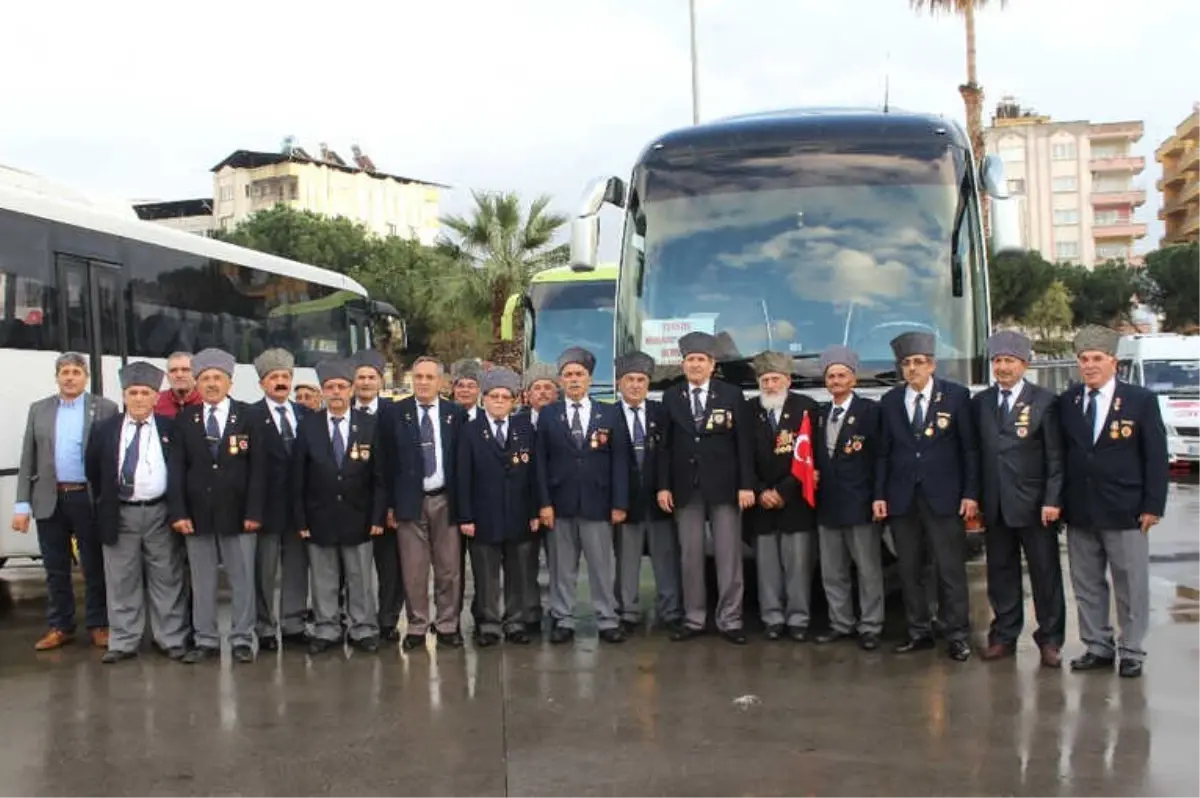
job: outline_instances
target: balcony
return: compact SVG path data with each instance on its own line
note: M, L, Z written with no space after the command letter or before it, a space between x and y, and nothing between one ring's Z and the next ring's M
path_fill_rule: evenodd
M1112 191L1101 190L1094 190L1091 196L1091 204L1095 207L1117 206L1126 207L1138 207L1144 204L1146 200L1146 191L1139 189L1131 189Z
M1144 237L1146 233L1146 225L1128 220L1118 220L1110 222L1093 224L1093 238L1098 240L1107 239L1136 239Z
M1088 135L1091 140L1112 139L1120 139L1130 141L1139 141L1144 131L1144 124L1139 121L1125 121L1119 122L1094 124L1090 126Z
M1089 169L1094 172L1128 172L1139 173L1145 169L1145 158L1141 156L1126 156L1121 156L1102 158L1094 158L1089 161Z

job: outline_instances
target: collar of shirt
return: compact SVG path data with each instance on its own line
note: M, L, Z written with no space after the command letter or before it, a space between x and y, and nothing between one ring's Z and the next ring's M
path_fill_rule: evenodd
M327 426L331 439L334 431L334 418L342 419L338 426L344 440L348 439L350 428L350 423L351 413L348 411L343 415L338 416L331 412L327 413Z
M78 406L82 406L84 399L84 394L82 393L73 399L67 399L59 394L58 399L58 406L61 408L73 409Z
M694 390L698 388L701 390L702 395L706 395L709 391L710 385L710 381L706 380L703 384L697 385L691 383L687 383L687 388L689 396L693 395Z
M919 393L923 398L923 406L927 408L931 402L933 392L934 380L931 378ZM905 401L910 407L915 403L915 399L918 394L909 384L905 391Z
M486 412L486 416L490 431L495 432L496 423L500 423L504 424L506 434L508 431L509 423L511 417L497 418Z
M834 408L842 408L843 413L847 412L854 398L854 394L852 391L843 401L839 402L835 401L831 403L831 413Z
M574 404L580 404L579 410L582 423L586 426L587 422L590 418L592 406L589 396L585 396L577 402L569 398L565 400L568 411L568 424L570 421L570 416L574 413Z
M228 413L231 403L231 402L228 396L220 402L214 405L206 402L204 404L204 410L205 420L207 420L207 415L214 409L220 418Z
M126 412L123 428L126 429L135 429L139 422ZM144 429L154 430L155 426L154 414L152 412L148 417L141 422L145 425Z
M357 410L364 410L373 415L377 414L379 403L379 398L377 396L368 403L363 403L356 398L353 408Z
M432 419L436 420L440 412L440 398L436 398L431 402L427 403L430 408L429 412ZM413 397L418 411L418 423L425 412L424 408L426 404Z
M1015 405L1023 391L1025 382L1022 377L1010 390L1010 398L1009 396L1010 407ZM997 407L1004 403L1004 399L1003 392L1006 388L997 383Z
M1100 396L1098 400L1102 399L1106 404L1111 402L1115 394L1116 381L1115 376L1098 389ZM1091 391L1085 387L1084 395L1086 400Z

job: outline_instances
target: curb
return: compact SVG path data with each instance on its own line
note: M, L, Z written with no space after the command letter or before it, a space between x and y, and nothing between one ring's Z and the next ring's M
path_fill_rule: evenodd
M1179 599L1200 602L1200 588L1193 585L1176 582L1159 577L1151 577L1151 585L1153 589L1161 594L1167 594Z

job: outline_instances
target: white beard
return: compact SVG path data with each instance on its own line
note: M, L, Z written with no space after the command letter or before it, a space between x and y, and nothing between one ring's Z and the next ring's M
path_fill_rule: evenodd
M759 394L759 401L764 410L770 411L773 410L778 413L782 408L787 398L787 393L770 394L764 393Z

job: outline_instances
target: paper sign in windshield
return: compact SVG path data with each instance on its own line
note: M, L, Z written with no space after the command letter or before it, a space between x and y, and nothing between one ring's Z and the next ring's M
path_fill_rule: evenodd
M641 329L641 349L651 356L658 365L682 364L678 342L680 338L692 332L698 331L715 334L715 317L697 317L676 319L648 319L643 321Z

